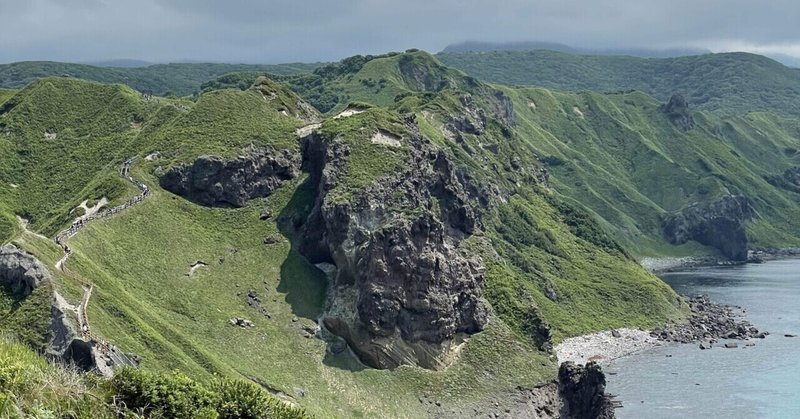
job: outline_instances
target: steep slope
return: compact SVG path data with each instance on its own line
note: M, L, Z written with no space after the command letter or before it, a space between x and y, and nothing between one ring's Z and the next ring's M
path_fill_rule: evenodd
M665 238L677 245L685 242L665 237L664 221L671 215L692 206L705 207L727 196L744 196L754 211L752 220L746 224L751 247L783 247L797 245L800 230L797 193L770 184L770 179L778 179L798 164L799 128L797 120L756 113L741 117L722 117L688 110L687 115L693 115L691 128L676 123L660 103L640 93L601 94L593 93L566 94L531 88L508 90L516 106L520 132L530 141L549 169L556 190L588 208L603 219L608 230L631 250L639 255L690 254L698 250L694 247L681 249L665 245ZM741 259L741 253L724 252L725 256ZM747 217L741 216L738 221L745 222Z
M385 90L402 91L394 98L394 106L406 112L421 112L429 120L433 112L439 114L426 129L430 138L443 137L441 143L457 150L465 164L484 167L489 160L500 166L519 165L521 156L538 157L551 175L555 191L599 217L607 231L637 256L685 255L700 253L718 254L736 260L744 260L748 248L797 246L798 242L798 202L792 174L797 166L798 130L797 120L763 112L734 117L698 112L677 94L666 105L638 92L612 93L559 93L539 88L508 88L487 86L446 68L424 52L413 52L420 73L430 73L429 78L449 80L447 92L462 89L472 95L458 96L435 89L395 82L374 90L359 88L368 64L353 67L354 72L331 81L330 85L345 84L358 92L360 101L386 104ZM403 54L373 59L386 68L399 68ZM743 196L742 206L725 207L726 197ZM486 116L494 114L504 123L494 127ZM688 72L700 71L687 64Z
M611 92L635 89L642 91L665 103L675 92L682 92L694 108L726 115L732 115L755 111L765 111L787 116L800 115L800 106L796 99L800 93L800 69L788 68L766 57L744 53L711 54L671 58L649 59L626 56L601 56L577 55L545 50L529 51L495 51L479 53L442 53L437 56L443 63L485 81L510 85L525 85L540 86L560 91L591 90L597 92Z
M117 83L126 84L139 91L160 95L171 93L182 96L199 92L203 83L228 73L240 72L267 73L279 75L285 75L309 72L319 65L298 63L271 65L196 63L157 64L141 67L126 68L118 67L104 67L80 64L53 62L18 62L7 64L0 64L0 87L9 88L23 88L35 80L48 77L71 77L105 83Z
M415 52L370 60L355 73L345 72L331 79L357 99L370 98L361 81L386 70L387 82L378 106L359 105L321 121L295 94L264 78L248 89L213 90L200 95L196 103L143 97L125 88L64 79L44 79L19 92L4 110L11 143L17 149L35 146L40 159L13 154L26 171L59 173L70 181L55 193L48 181L23 183L19 195L64 202L54 214L30 205L31 228L48 234L67 223L70 208L85 199L100 199L91 186L99 176L115 182L118 163L137 156L131 175L150 186L149 198L115 216L93 221L70 240L69 270L93 282L88 312L94 333L139 356L144 370L181 370L205 382L215 374L249 379L322 417L374 416L407 417L454 415L458 409L499 404L511 410L521 393L553 381L557 368L547 349L563 337L611 327L653 325L682 318L685 308L669 288L636 264L586 213L568 204L551 191L532 146L516 133L517 117L511 95L446 68L426 53ZM24 231L13 240L52 267L62 255L51 240ZM56 287L73 305L81 300L80 286L56 273ZM61 172L59 149L68 156L80 178ZM170 175L192 188L171 188ZM133 196L138 191L123 189L113 200ZM109 139L119 140L117 148L104 146Z

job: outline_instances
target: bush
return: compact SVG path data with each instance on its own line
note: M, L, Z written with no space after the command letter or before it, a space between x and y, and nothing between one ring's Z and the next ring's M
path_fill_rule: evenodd
M146 372L126 367L111 380L111 393L115 403L125 410L142 412L149 416L176 418L253 419L303 419L308 417L304 410L285 404L255 384L242 380L222 379L205 386L177 372L170 374L159 374Z
M173 418L193 418L200 410L214 406L218 403L217 395L180 373L176 372L169 374L156 374L130 368L125 368L111 380L111 386L115 395L115 402L125 408L132 410L140 410L146 413Z

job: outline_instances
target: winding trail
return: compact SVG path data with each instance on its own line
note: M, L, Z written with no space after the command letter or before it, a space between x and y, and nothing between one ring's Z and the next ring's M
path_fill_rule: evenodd
M87 310L93 289L93 282L68 269L66 263L74 251L65 242L70 238L74 236L92 221L111 217L145 200L151 194L148 186L133 179L130 172L134 159L129 159L124 162L120 170L120 175L137 187L141 192L124 203L111 208L101 210L75 221L66 229L57 234L54 239L55 243L60 246L64 254L55 264L56 268L72 279L79 283L83 288L83 295L80 303L75 309L78 319L80 331L84 340L92 343L94 347L116 364L138 365L108 342L99 339L92 333L89 323Z

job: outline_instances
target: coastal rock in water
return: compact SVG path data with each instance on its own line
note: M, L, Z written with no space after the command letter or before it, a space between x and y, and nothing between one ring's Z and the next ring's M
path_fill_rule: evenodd
M388 175L372 185L357 191L347 200L336 199L329 193L346 173L348 151L346 144L318 135L307 137L304 146L304 157L317 193L314 206L306 222L302 223L304 241L299 249L313 264L328 263L337 266L330 285L326 311L321 322L330 331L343 338L365 364L378 368L393 368L405 363L439 370L448 364L451 346L461 337L482 330L487 321L487 310L481 299L485 268L480 258L467 258L459 249L460 242L474 233L479 224L464 178L460 177L445 153L432 149L412 124L408 124L414 138L405 139L412 159L404 170Z
M224 207L242 207L249 199L268 196L284 181L292 179L298 175L300 167L300 156L296 151L269 149L252 150L246 155L229 160L214 156L200 156L193 163L176 166L168 170L159 180L161 186L167 190L202 205Z
M598 364L590 362L585 366L577 365L572 362L561 363L558 376L559 390L563 403L561 417L567 419L582 419L586 418L599 419L611 419L615 418L614 405L609 396L605 394L606 380L601 368Z
M662 111L667 114L667 115L675 126L685 132L690 131L694 126L694 119L689 109L688 104L683 95L679 93L674 93L666 104L662 105Z
M751 218L754 212L749 200L743 196L726 196L719 200L708 204L696 204L666 218L663 223L663 230L668 241L674 245L679 245L691 240L719 249L726 257L734 261L745 261L747 257L748 240L745 229L745 222Z

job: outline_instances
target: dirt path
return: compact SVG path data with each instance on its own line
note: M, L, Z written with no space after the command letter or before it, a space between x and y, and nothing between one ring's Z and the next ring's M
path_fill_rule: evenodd
M91 342L104 354L108 356L117 363L135 365L127 356L118 352L114 346L96 338L90 328L87 309L93 289L93 285L91 281L69 270L66 264L73 252L66 242L92 221L113 216L143 201L149 196L150 190L148 186L133 179L130 172L134 159L129 159L122 164L120 175L136 186L141 192L121 205L110 208L99 210L100 205L96 206L96 210L88 213L83 217L77 219L66 229L55 236L54 241L63 250L63 256L55 263L55 267L67 276L83 286L83 295L80 303L75 309L78 319L80 330L84 340ZM20 219L21 226L27 230L27 221Z

